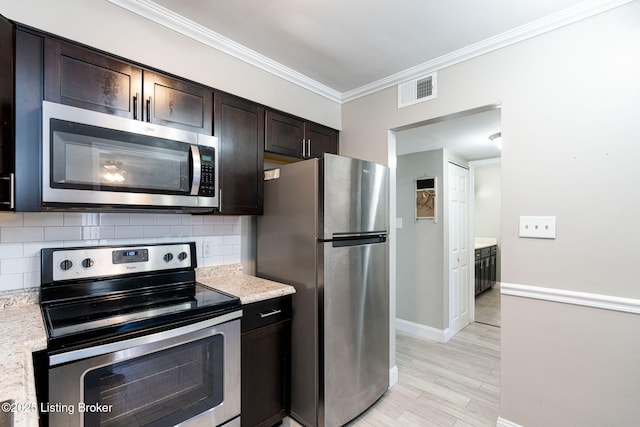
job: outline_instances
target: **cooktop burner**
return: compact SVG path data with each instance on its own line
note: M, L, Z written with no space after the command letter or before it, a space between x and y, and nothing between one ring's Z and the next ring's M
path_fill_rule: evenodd
M41 307L48 336L49 348L60 348L121 339L198 321L228 312L241 306L238 298L195 282L195 243L178 244L46 249L42 249L42 265Z

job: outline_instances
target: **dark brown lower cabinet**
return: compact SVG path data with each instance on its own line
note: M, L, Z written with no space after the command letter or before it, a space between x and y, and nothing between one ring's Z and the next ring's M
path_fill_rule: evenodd
M249 427L260 426L272 426L279 423L289 414L290 394L290 351L291 329L291 297L283 297L243 306L242 332L241 343L242 348L241 365L241 425Z

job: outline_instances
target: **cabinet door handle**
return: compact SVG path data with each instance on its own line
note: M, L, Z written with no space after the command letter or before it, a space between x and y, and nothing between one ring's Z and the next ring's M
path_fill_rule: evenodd
M146 120L147 122L151 122L150 117L151 119L151 97L149 96L146 101Z
M138 103L139 95L137 92L133 97L133 118L134 120L138 120Z
M7 176L0 177L0 181L1 180L9 181L10 191L10 200L7 202L1 202L1 204L8 205L9 205L9 209L14 209L15 207L15 173L11 173Z
M306 143L304 138L303 138L301 143L302 145L302 157L305 158L307 157L306 152Z
M311 158L311 141L309 138L307 141L307 157Z
M273 309L272 311L265 313L259 313L260 318L264 318L279 314L283 311L278 309Z

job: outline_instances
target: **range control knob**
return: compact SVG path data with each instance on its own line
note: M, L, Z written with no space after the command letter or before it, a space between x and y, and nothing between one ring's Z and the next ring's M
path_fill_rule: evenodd
M70 260L66 259L62 261L61 261L59 265L60 269L64 271L66 271L72 268L73 266L73 262Z
M95 262L92 258L86 258L82 260L81 265L85 268L89 268L93 266Z
M166 253L163 257L164 261L166 262L170 262L173 258L173 254L171 253Z
M180 261L184 261L188 256L188 254L187 253L183 251L178 254L178 258Z

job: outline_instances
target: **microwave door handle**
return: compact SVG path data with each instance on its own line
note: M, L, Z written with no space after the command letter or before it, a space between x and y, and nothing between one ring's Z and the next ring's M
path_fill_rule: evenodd
M201 182L201 157L199 149L197 145L190 145L191 153L192 165L191 163L192 171L192 177L191 190L190 194L196 196L198 195Z
M133 97L133 118L134 120L138 120L138 105L139 93L136 93Z
M147 122L151 122L151 96L149 96L146 101L146 120Z

